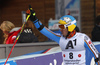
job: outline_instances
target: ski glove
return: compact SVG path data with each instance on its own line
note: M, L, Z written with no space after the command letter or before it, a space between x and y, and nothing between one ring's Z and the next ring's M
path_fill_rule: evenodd
M32 23L34 23L38 20L36 16L35 12L29 4L29 8L26 12L27 15L30 15L30 20L34 22Z

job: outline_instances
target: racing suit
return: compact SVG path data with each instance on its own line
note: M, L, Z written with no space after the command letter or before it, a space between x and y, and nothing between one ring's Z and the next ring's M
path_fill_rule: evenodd
M99 53L91 41L89 37L85 34L76 32L76 33L73 37L69 38L66 39L62 34L57 34L53 32L47 28L40 22L38 21L40 20L37 20L33 21L33 22L36 27L42 34L58 43L61 48L62 52L63 61L64 65L86 65L86 61L87 62L89 61L85 59L89 57L86 57L86 47L91 53L91 55L92 53L94 57L97 58L99 57L98 53ZM99 65L99 62L96 62L97 65Z

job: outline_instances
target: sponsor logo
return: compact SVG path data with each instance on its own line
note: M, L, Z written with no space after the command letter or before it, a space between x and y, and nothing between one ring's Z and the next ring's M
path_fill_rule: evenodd
M78 63L82 60L63 60L67 63L65 64L80 64Z
M81 54L78 54L78 57L81 57Z
M72 20L68 17L64 17L64 20L67 24L71 22Z
M55 59L53 61L54 63L53 64L51 63L48 65L58 65L57 62L57 60ZM60 65L63 65L63 61L62 64Z
M69 23L65 26L67 27L72 24L70 23Z
M88 37L86 36L83 38L86 40L88 40Z
M87 43L91 44L93 42L90 41Z

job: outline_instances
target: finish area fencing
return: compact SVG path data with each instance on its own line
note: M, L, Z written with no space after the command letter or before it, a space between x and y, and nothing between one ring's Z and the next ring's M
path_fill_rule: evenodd
M44 42L42 43L31 43L27 44L29 43L25 44L16 44L16 45L11 55L12 58L9 58L9 59L6 65L63 65L62 59L63 61L62 56L61 50L60 48L56 42ZM8 53L12 47L12 45L5 45L0 47L1 48L3 49L0 49L0 50L0 57L4 58L1 56L1 53L4 57L8 57L6 56L10 53ZM89 58L85 60L88 60L88 62L86 62L86 65L95 65L94 58L92 55L89 51L89 50L86 49L86 56L90 57ZM100 42L93 42L98 51L100 52ZM4 65L6 59L0 59L0 65ZM5 54L4 56L1 52L5 52L3 51L8 50L3 54ZM45 49L46 51L46 52L44 51ZM42 53L43 52L45 53Z
M10 57L14 57L19 56L26 54L35 52L48 49L59 45L55 42L38 42L36 43L16 43L16 44L12 52ZM0 59L8 58L6 57L8 56L13 45L14 44L0 44Z

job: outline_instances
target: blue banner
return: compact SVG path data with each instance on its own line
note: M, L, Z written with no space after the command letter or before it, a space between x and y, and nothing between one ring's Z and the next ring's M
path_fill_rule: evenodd
M55 53L45 53L45 54L38 54L38 56L34 56L34 55L37 55L37 54L29 55L29 54L28 55L26 54L26 55L24 55L22 57L20 56L20 57L17 57L17 59L14 58L10 58L10 60L9 59L6 65L63 65L63 63L62 63L63 61L62 61L63 59L62 59L62 54L60 50L59 52L55 52ZM93 64L94 60L92 60L93 57L92 55L88 49L86 49L86 56L88 56L89 58L86 58L86 60L88 60L88 62L86 62L86 65L91 65L91 61ZM98 51L100 52L100 44L94 46L97 48ZM5 61L3 62L3 61L1 62L1 60L0 60L0 65L4 65ZM21 58L20 58L21 57ZM19 59L18 58L19 58ZM11 60L12 59L12 60ZM92 61L91 60L92 60Z

